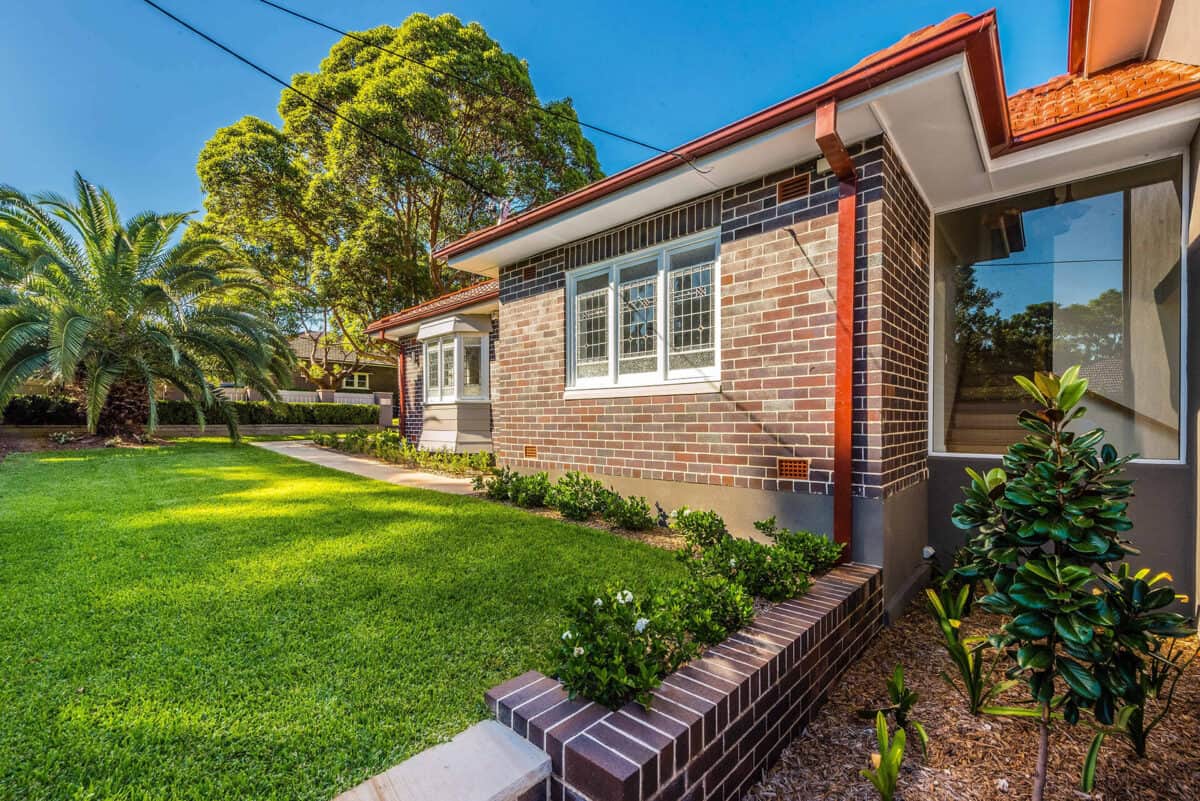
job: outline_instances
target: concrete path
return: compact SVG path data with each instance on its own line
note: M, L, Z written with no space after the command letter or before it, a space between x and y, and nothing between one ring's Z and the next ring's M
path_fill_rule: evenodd
M461 495L472 494L472 479L442 475L409 469L385 463L368 457L348 454L317 447L309 441L294 440L290 441L267 441L250 443L255 446L294 458L333 469L383 481L397 485Z

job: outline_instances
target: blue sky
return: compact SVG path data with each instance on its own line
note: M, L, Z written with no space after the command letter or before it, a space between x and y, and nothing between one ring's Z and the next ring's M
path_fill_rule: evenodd
M286 4L346 29L401 23L410 12L453 13L465 20L479 21L504 48L527 60L541 98L573 97L581 118L669 148L804 90L911 31L960 11L979 13L992 3L949 0L802 2L629 2L567 3L532 0L433 3L386 0L287 0ZM184 210L199 208L202 199L194 167L200 148L216 129L249 114L277 122L278 87L163 18L139 0L0 2L0 29L6 32L0 52L0 73L7 77L0 98L0 181L28 191L67 191L74 169L113 190L127 215L141 209ZM250 0L159 0L162 4L267 67L285 75L314 70L336 37ZM1068 0L996 0L1007 82L1010 93L1064 72ZM653 155L636 146L593 135L605 172L614 172Z

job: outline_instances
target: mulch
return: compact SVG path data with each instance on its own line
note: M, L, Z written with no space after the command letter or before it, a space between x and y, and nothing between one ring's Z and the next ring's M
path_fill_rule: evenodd
M43 434L38 436L0 436L0 462L10 453L25 452L67 450L76 450L103 447L105 442L103 437L91 435L85 435L64 444L56 443Z
M96 435L82 434L65 443L57 443L44 434L26 436L0 436L0 463L11 453L26 452L57 451L71 451L109 447L135 448L167 446L172 443L168 440L157 438L148 438L138 441L114 439Z
M873 722L856 714L863 708L887 705L885 682L898 663L904 666L906 682L920 697L912 716L926 727L930 739L929 754L922 758L914 737L909 743L899 783L898 799L929 801L1008 801L1030 797L1037 749L1036 723L1029 720L970 715L961 697L939 676L939 672L956 673L941 644L941 633L919 600L894 624L883 631L832 690L828 701L804 733L793 740L762 781L745 796L746 801L877 801L878 793L858 772L869 764L876 747ZM1060 724L1052 730L1047 799L1170 801L1200 799L1200 659L1196 659L1179 682L1170 714L1150 737L1147 759L1138 760L1123 740L1109 735L1100 754L1095 791L1089 795L1079 790L1080 770L1094 731L1082 721L1075 728ZM999 621L977 612L966 624L973 631L981 633ZM1021 701L1021 689L1013 689L999 703L1009 704ZM1185 656L1197 648L1196 637L1186 642Z

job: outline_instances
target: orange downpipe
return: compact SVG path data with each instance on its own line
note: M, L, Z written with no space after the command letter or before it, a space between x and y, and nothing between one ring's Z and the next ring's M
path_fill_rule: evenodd
M842 556L843 560L852 559L853 519L853 468L854 314L857 190L854 163L837 130L837 109L835 101L830 101L817 108L815 128L816 141L832 170L839 179L837 221L834 434L833 484L834 504L834 540L845 545Z

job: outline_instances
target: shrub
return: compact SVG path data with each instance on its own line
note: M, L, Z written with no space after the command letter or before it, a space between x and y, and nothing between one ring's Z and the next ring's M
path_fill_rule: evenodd
M529 475L514 475L509 490L509 500L519 506L526 508L539 508L547 505L547 497L551 490L551 484L545 471Z
M730 538L725 522L716 512L693 510L682 506L672 516L670 527L681 534L689 547L703 549L710 548Z
M483 492L487 498L497 501L508 501L511 497L512 487L519 475L510 469L506 467L494 471L489 475L481 475L476 477L473 482L474 489Z
M667 613L671 608L658 602L650 595L636 596L626 588L610 587L600 595L579 597L569 608L570 627L561 635L557 676L572 698L581 696L615 710L631 699L649 708L652 690L660 684L662 677L696 654L698 650L689 640L677 620Z
M734 632L748 625L754 616L753 599L741 586L717 575L695 575L665 594L664 603L678 619L682 627L692 639L701 644L710 645L721 642Z
M348 452L368 455L379 459L413 468L463 475L493 471L494 459L491 453L485 452L461 454L446 450L427 450L411 443L393 429L370 431L366 429L357 429L342 435L311 433L312 439L317 444ZM477 479L476 489L484 489Z
M59 396L37 395L19 395L13 397L3 409L3 413L0 417L0 422L10 425L52 425L81 426L86 424L86 418L83 410L79 403L71 399Z
M809 566L810 570L815 573L822 573L836 565L844 549L844 544L835 542L825 536L804 530L789 530L776 527L776 517L772 517L753 523L756 529L773 540L778 547L794 552L800 555Z
M612 493L600 482L574 470L562 476L554 485L546 498L546 505L560 512L564 517L574 520L587 520L593 515L602 513L607 509Z
M728 537L711 547L700 550L688 549L680 552L694 575L716 575L738 584L750 594L771 601L779 601L803 595L811 585L808 565L797 553L751 540Z
M610 489L607 506L604 512L605 519L612 524L625 529L636 531L649 530L655 526L656 520L645 498L640 496L623 497Z
M240 425L370 425L378 422L378 406L365 404L307 403L289 403L265 401L235 401L228 404L237 416ZM197 423L196 409L187 401L165 400L157 403L159 425L193 425Z
M1033 791L1035 801L1043 798L1052 721L1075 724L1088 709L1099 724L1106 727L1128 719L1128 709L1145 703L1132 688L1131 660L1154 659L1163 639L1191 632L1182 616L1161 610L1174 599L1174 590L1164 585L1151 590L1145 580L1134 592L1155 602L1136 611L1122 607L1125 583L1112 566L1136 551L1121 535L1133 527L1126 513L1133 482L1119 478L1131 456L1120 457L1110 444L1097 449L1105 435L1101 428L1078 434L1067 429L1087 411L1078 405L1088 388L1075 366L1059 375L1037 372L1032 381L1020 375L1015 380L1035 402L1036 411L1021 411L1017 423L1029 433L1023 441L1008 447L1001 466L981 475L968 469L971 481L963 501L954 507L952 520L958 527L977 531L967 545L971 561L955 569L962 580L984 582L990 591L976 602L986 610L1007 619L993 638L1013 662L1008 674L1026 684L1034 707L1002 708L1005 712L1037 718L1039 741ZM1090 783L1102 737L1096 738L1084 765L1084 786Z

